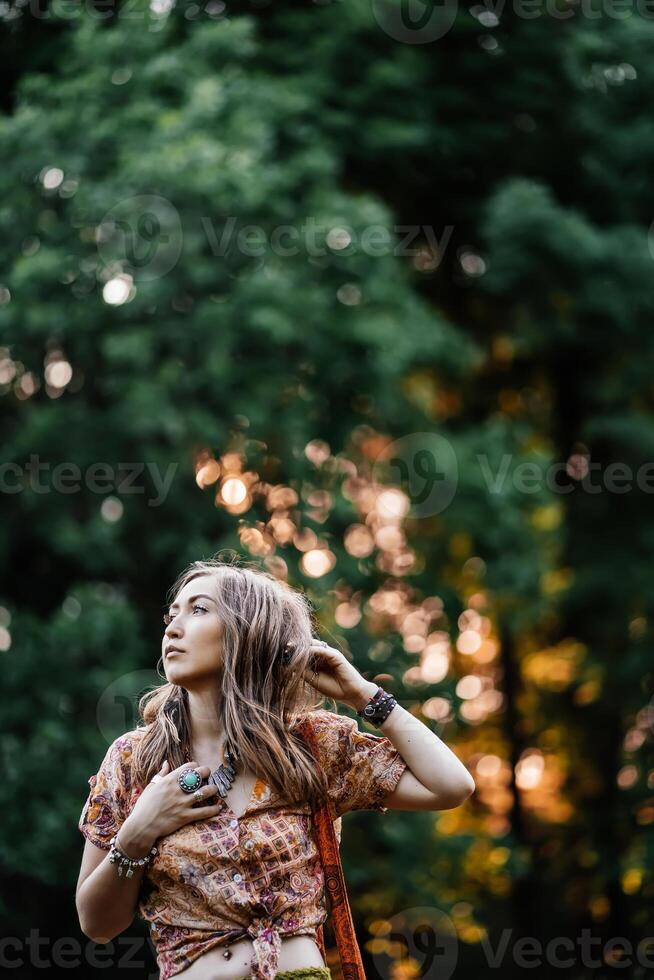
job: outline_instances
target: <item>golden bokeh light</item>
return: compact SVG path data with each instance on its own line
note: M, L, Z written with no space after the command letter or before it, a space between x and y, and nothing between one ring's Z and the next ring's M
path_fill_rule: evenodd
M404 517L408 514L410 507L410 500L404 492L398 489L391 488L391 489L382 490L378 495L376 502L376 511L383 519L390 520L398 520Z
M456 643L456 647L459 652L466 655L470 655L476 653L480 648L482 644L482 639L478 632L473 629L466 629L458 636Z
M131 301L136 294L136 288L134 285L132 276L126 273L122 273L108 280L103 287L102 294L104 302L112 306L119 306Z
M330 457L331 453L329 444L323 440L316 439L309 442L305 447L304 451L305 455L316 467L320 467Z
M335 621L340 627L349 629L358 625L362 617L362 613L358 603L349 603L346 602L337 604L334 614Z
M312 549L304 554L300 563L300 567L303 573L309 577L316 578L323 576L333 569L336 563L336 556L330 549Z
M221 474L221 467L219 462L214 459L210 459L200 465L196 470L196 482L198 486L202 488L214 484L219 478Z
M237 477L230 477L223 482L221 488L221 495L226 504L230 506L235 506L241 504L245 499L247 495L247 488L243 480Z
M371 554L374 549L375 541L370 531L364 524L352 524L346 530L344 536L344 546L347 552L354 557L362 558Z

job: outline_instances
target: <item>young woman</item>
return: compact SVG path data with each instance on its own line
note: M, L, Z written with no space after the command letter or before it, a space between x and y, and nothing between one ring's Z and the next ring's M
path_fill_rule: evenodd
M184 980L271 980L331 977L317 940L319 926L328 918L323 872L311 829L311 807L328 804L340 842L340 816L355 809L437 810L458 806L474 791L474 780L456 756L433 732L391 698L380 704L378 686L362 677L341 652L313 638L311 608L303 594L263 571L213 559L191 563L172 586L161 652L167 683L146 693L138 706L144 724L114 740L96 775L89 777L90 792L78 824L86 839L76 895L81 931L96 942L108 942L129 927L137 913L148 922L162 980L183 972ZM382 735L359 731L356 720L319 707L326 696L361 714L366 705ZM319 766L297 729L309 723L316 740Z

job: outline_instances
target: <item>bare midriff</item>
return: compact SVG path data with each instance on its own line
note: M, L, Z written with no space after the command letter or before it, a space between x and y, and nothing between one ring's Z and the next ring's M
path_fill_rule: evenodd
M255 960L255 954L252 940L246 936L229 944L229 949L232 955L228 960L223 957L225 946L217 946L205 953L178 975L186 980L237 980L250 974L252 965ZM315 940L306 934L295 936L282 936L277 968L277 973L304 967L324 967L325 963Z

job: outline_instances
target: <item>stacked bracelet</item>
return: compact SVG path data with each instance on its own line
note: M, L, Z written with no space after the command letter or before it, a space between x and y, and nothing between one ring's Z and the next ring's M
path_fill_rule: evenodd
M376 693L364 707L357 714L374 725L379 726L384 722L397 703L397 701L393 695L378 687Z
M112 864L118 864L118 875L122 877L123 869L126 869L126 878L132 877L135 869L139 869L149 867L158 850L157 846L152 847L147 855L139 859L132 859L121 850L117 842L117 834L111 839L110 846L111 844L109 860Z

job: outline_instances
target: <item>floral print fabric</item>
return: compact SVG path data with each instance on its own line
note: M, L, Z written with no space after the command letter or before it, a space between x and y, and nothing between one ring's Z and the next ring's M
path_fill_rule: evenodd
M150 868L143 874L138 908L139 916L148 921L162 980L174 976L211 949L250 936L255 950L254 980L274 980L283 936L307 934L314 938L328 914L320 856L313 838L310 804L284 801L262 780L256 781L245 813L236 819L226 800L216 799L224 804L222 811L209 819L195 821L156 841L159 850ZM356 720L321 709L309 715L317 740L320 764L326 772L337 840L341 841L341 815L351 810L370 809L385 813L384 799L396 786L407 765L388 738L359 730ZM132 747L145 730L141 727L118 737L109 747L97 774L89 778L90 792L77 825L84 837L105 851L136 803L143 788L135 785L131 773Z
M310 967L306 968L299 968L289 971L277 972L275 980L331 980L331 972L329 968L324 967ZM241 980L251 980L247 976L238 979Z

